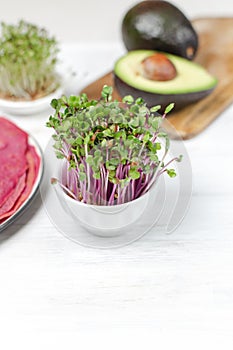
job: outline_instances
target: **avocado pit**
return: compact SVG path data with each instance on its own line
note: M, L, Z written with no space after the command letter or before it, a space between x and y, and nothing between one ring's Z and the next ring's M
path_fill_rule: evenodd
M157 53L152 55L145 58L141 63L141 72L143 77L150 80L159 81L168 81L174 79L177 75L177 71L174 64L172 63L170 59L163 54Z

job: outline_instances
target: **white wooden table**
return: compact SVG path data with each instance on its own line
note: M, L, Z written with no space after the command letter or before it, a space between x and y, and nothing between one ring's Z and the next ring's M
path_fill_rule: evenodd
M159 344L165 345L178 339L181 345L187 340L189 345L203 345L203 338L208 339L208 345L221 343L221 348L230 349L233 326L233 161L233 105L215 121L204 133L184 143L191 159L193 171L193 193L189 211L183 222L173 234L167 236L155 227L141 239L130 245L117 249L106 250L90 249L74 243L61 235L51 223L38 196L29 209L16 222L0 235L0 349L82 349L91 348L91 342L95 342L95 348L118 348L126 349L126 338L131 343L130 349L140 345L153 350ZM114 61L123 51L120 45L110 45L106 47L97 44L93 46L63 45L62 54L64 62L78 72L77 79L67 86L67 91L75 93L88 82L111 69ZM44 125L49 115L49 111L34 117L12 117L19 125L35 136L44 149L51 133ZM111 338L111 347L106 344ZM162 345L157 349L163 349Z

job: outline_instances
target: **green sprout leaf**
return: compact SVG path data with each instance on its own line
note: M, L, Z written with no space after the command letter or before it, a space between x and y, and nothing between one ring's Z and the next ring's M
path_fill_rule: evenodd
M177 162L181 162L183 158L183 155L179 155L179 156L176 160Z
M137 105L141 105L145 104L145 102L143 98L139 97L140 98L137 98L135 102Z
M59 103L57 99L52 99L51 103L51 107L55 109L59 106Z
M176 177L176 173L174 169L167 169L166 171L169 176L169 177L173 178Z
M100 178L100 172L95 172L93 175L94 178L99 180Z
M173 103L172 103L168 105L165 110L165 114L167 114L173 109L175 104Z
M139 179L140 177L140 172L135 169L130 169L129 174L130 177L135 180L135 179Z
M80 181L82 182L86 180L86 174L83 172L79 172L79 181Z
M107 101L111 101L112 97L112 94L113 90L111 86L104 85L101 93L102 98L107 102Z
M161 109L161 105L158 105L151 107L150 110L152 113L156 113L157 111Z
M130 95L126 95L128 96L123 97L122 102L128 104L133 104L134 102L134 98Z

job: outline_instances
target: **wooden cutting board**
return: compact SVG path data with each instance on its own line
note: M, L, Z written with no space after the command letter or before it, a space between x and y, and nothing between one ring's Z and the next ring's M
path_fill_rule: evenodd
M194 27L198 34L199 40L199 45L198 52L194 61L199 63L218 79L218 84L214 91L207 97L194 104L188 106L177 112L172 113L168 118L168 123L164 123L166 128L171 137L176 138L178 133L173 130L173 126L177 130L180 136L184 139L188 139L198 134L202 131L222 113L233 101L233 18L198 18L192 22ZM84 88L83 92L87 93L89 98L99 98L101 90L104 84L114 86L112 71ZM114 98L121 99L115 88L114 94Z

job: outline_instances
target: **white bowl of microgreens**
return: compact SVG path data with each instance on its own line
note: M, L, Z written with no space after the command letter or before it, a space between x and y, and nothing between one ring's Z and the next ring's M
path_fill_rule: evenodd
M117 236L126 232L132 224L142 216L146 209L149 202L149 192L132 201L121 204L109 205L99 205L87 204L82 201L78 201L69 195L67 191L60 186L56 186L56 191L57 197L65 212L69 215L83 227L88 231L98 236L109 237ZM53 179L54 183L57 180Z
M161 106L148 107L142 98L134 99L130 96L125 96L122 101L112 100L112 87L104 86L99 100L89 100L85 93L78 96L63 96L59 99L53 99L50 104L54 109L54 114L50 116L47 126L53 128L55 132L53 136L55 153L58 159L58 169L54 171L54 177L50 180L55 187L58 198L66 212L76 219L90 232L106 237L125 233L130 226L140 218L148 204L150 191L155 191L160 176L165 173L172 177L176 176L175 170L169 167L172 162L181 160L181 156L170 159L167 163L165 159L169 150L169 137L161 128L161 124L166 115L173 108L173 104L168 105L162 114L158 114Z
M17 24L13 25L1 23L0 48L0 109L8 113L19 114L33 114L41 111L47 109L51 100L56 97L59 98L63 92L62 87L61 78L56 69L58 50L58 44L55 38L50 36L45 28L41 28L36 25L20 20Z

